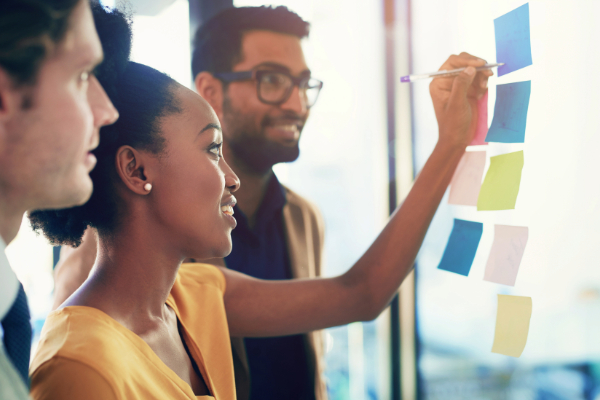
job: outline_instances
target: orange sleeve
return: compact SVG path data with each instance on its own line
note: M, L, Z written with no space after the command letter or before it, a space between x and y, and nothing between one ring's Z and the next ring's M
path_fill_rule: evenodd
M31 398L34 400L49 400L53 399L70 400L117 400L117 397L110 384L94 369L80 362L59 357L55 357L37 368L31 377Z

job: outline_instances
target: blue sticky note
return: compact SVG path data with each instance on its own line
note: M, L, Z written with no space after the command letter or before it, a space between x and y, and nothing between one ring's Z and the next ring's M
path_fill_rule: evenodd
M483 224L478 222L469 221L458 219L454 219L454 225L448 242L438 268L444 270L456 273L461 275L468 276L483 232Z
M485 140L487 142L514 143L524 143L527 116L531 90L531 81L525 81L506 84L498 85L493 119Z
M530 65L532 65L532 60L530 38L529 7L528 2L522 6L494 20L496 48L496 62L506 64L498 68L498 76L502 76Z

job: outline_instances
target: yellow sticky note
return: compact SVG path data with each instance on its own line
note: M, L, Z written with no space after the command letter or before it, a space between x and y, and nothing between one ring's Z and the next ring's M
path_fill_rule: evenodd
M498 295L498 307L495 334L492 352L515 357L520 357L526 345L532 311L532 301L531 297L527 297L506 295Z
M490 166L480 190L477 205L477 210L506 210L515 208L516 201L520 186L521 174L524 163L524 156L523 151L519 151L496 156L490 158Z

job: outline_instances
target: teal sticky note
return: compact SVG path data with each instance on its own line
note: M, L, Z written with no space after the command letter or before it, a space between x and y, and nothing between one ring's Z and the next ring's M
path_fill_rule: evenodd
M529 4L527 3L522 6L494 20L496 48L496 62L506 64L498 68L498 76L502 76L530 65L532 65L532 61L530 37Z
M483 232L483 224L478 222L469 221L458 219L454 219L454 225L448 242L438 268L447 271L456 273L464 276L468 276Z
M531 91L531 81L524 81L498 85L493 120L486 137L486 142L517 143L524 143L526 125L528 109Z

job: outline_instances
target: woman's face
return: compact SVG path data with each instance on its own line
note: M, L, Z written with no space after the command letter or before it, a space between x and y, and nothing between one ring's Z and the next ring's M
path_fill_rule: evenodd
M158 223L159 229L172 240L172 244L183 252L180 256L206 259L227 256L231 251L231 230L235 228L236 222L233 216L233 206L236 200L232 193L238 189L239 181L222 156L222 134L219 121L213 110L203 98L188 89L178 85L173 91L182 111L162 118L161 123L162 134L166 141L164 151L157 157L156 172L152 180L152 190L148 197L151 202L152 212Z

